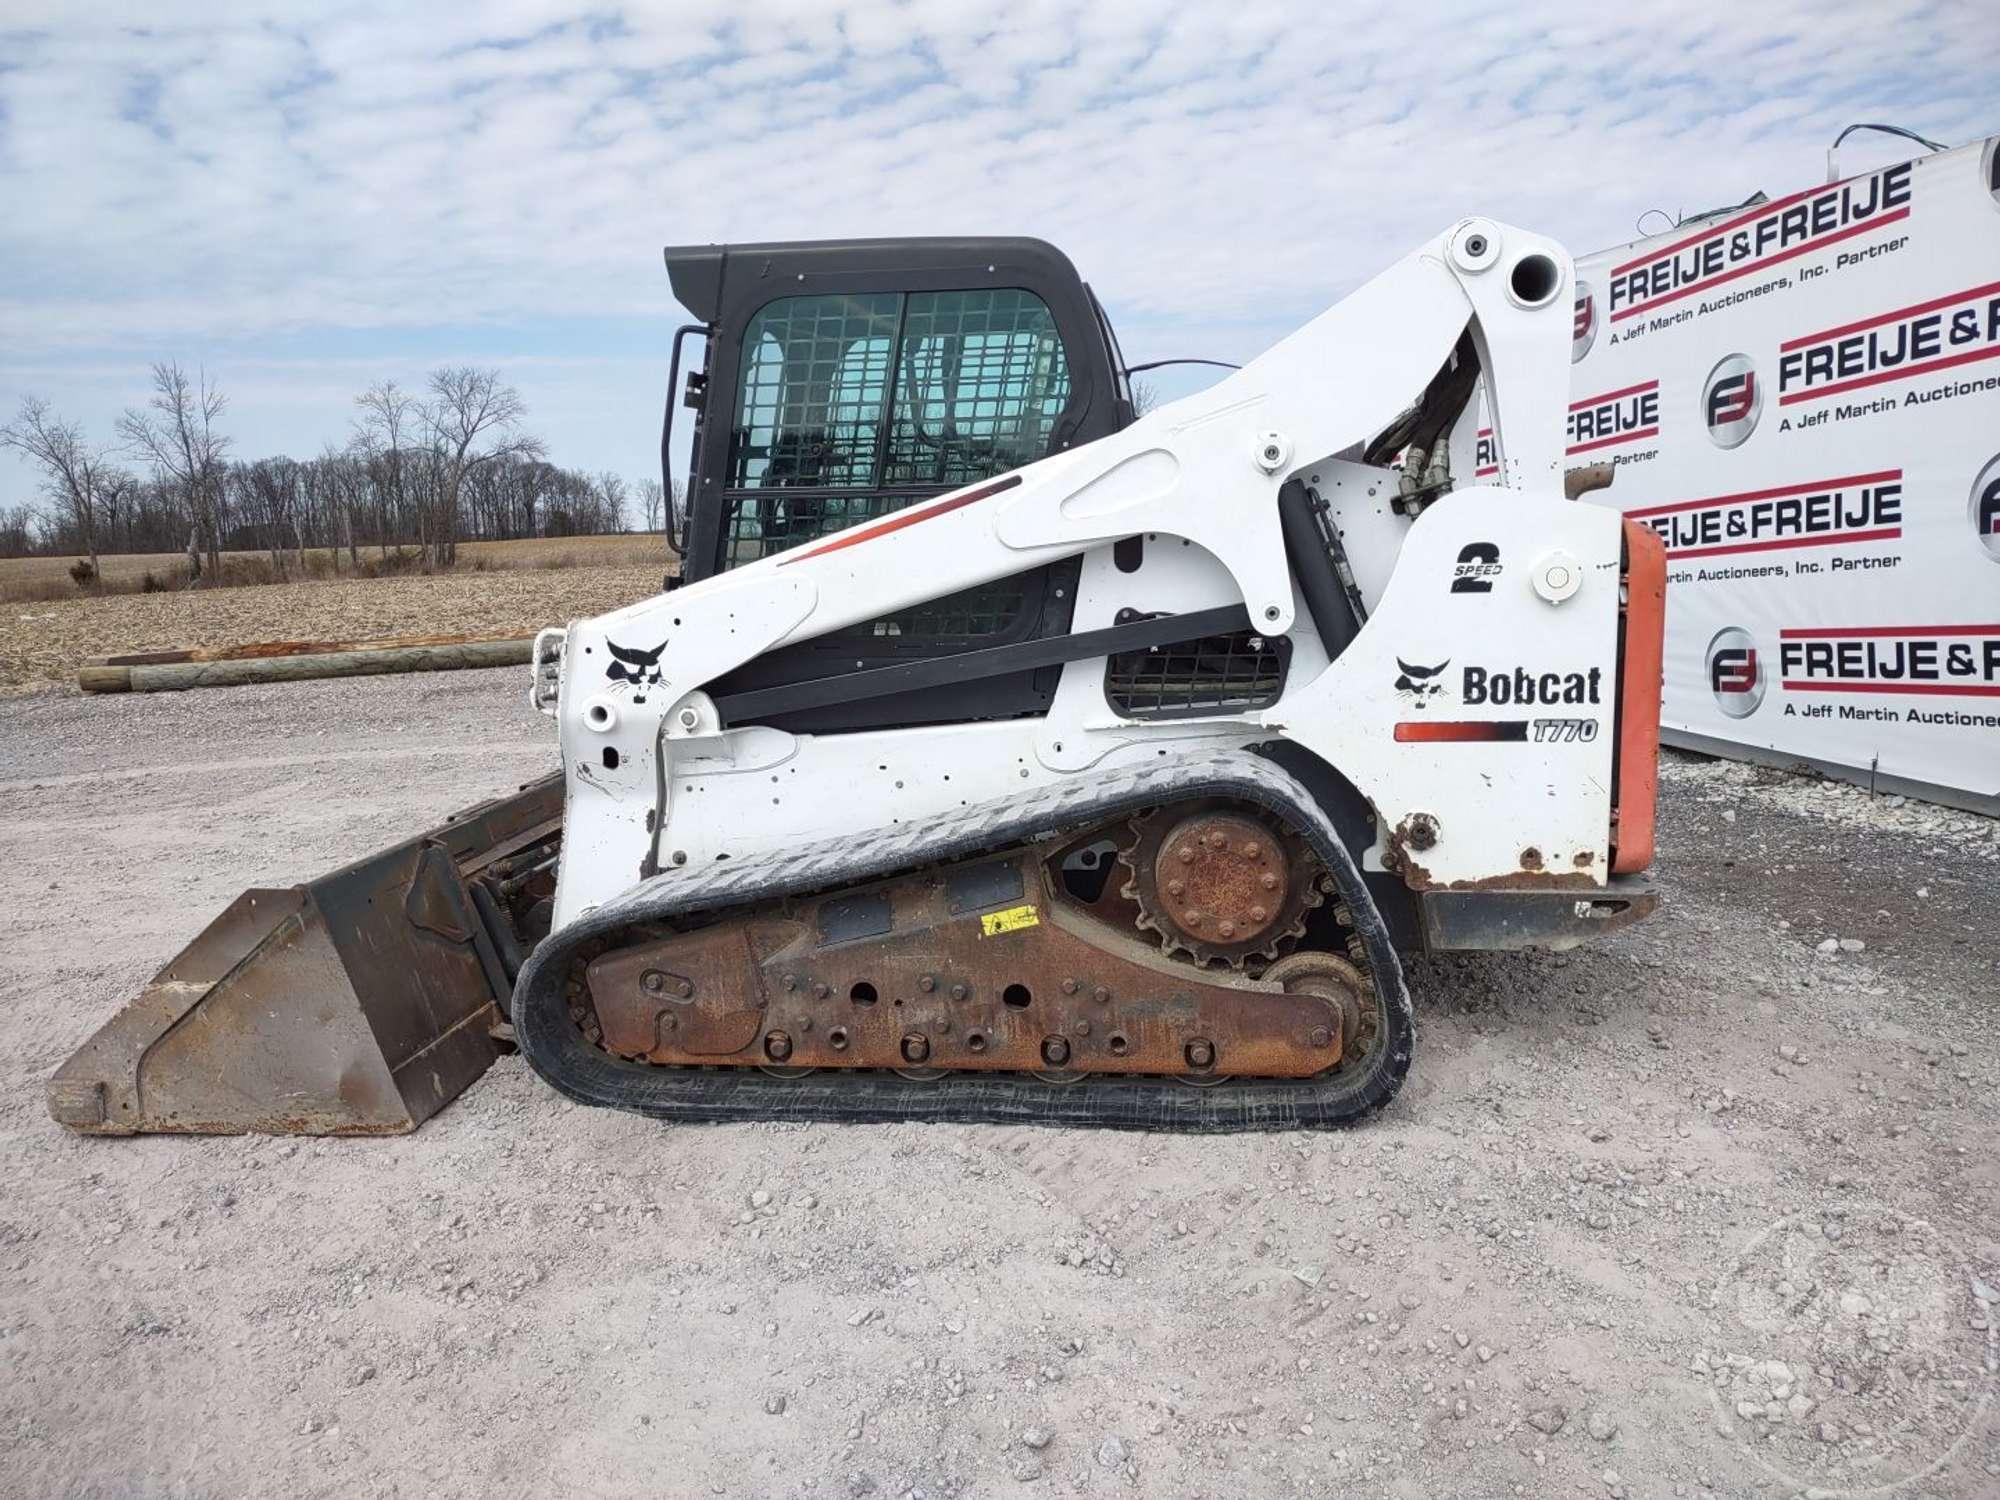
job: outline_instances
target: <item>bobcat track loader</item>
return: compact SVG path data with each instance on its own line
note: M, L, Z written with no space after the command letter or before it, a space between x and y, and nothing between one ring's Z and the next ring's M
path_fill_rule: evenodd
M411 1130L510 1046L575 1100L679 1120L973 1120L1203 1130L1332 1125L1365 1117L1395 1096L1415 1041L1398 951L1571 945L1648 912L1665 566L1652 534L1563 494L1571 263L1555 244L1475 218L1458 224L1211 389L1137 417L1110 325L1064 256L1036 240L893 240L669 249L675 294L702 320L676 335L662 465L679 397L695 414L680 576L661 594L537 639L530 698L558 722L563 773L317 882L242 896L51 1080L54 1117L83 1132ZM1453 489L1443 439L1484 377L1502 483ZM707 351L680 386L688 339Z

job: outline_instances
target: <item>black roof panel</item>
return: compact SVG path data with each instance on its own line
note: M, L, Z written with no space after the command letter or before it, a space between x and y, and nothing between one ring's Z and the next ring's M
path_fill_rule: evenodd
M778 296L775 283L791 283L803 293L817 281L838 279L844 289L854 289L857 279L884 278L884 286L936 285L938 277L970 277L960 285L1020 285L1035 288L1076 284L1080 280L1069 258L1048 242L1030 237L916 237L666 246L663 254L677 300L706 323L718 322L723 307L725 279L732 284L727 300L745 299L755 290Z

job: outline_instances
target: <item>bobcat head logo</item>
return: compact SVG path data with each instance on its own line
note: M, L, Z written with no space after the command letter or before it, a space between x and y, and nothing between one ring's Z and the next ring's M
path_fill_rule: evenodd
M1396 662L1400 672L1394 684L1396 690L1410 697L1414 708L1421 710L1426 708L1430 699L1443 691L1443 684L1434 680L1449 666L1449 659L1434 666L1413 665L1398 657Z
M627 649L607 640L607 646L614 659L605 672L611 682L629 683L633 686L632 701L636 704L644 704L646 688L658 686L662 679L658 661L667 643L663 640L660 645L650 650Z

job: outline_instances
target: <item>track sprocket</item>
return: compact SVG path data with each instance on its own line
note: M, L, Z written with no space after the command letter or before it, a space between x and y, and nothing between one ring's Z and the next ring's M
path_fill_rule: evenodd
M1165 953L1182 954L1202 966L1225 965L1235 969L1275 960L1305 934L1307 911L1322 904L1320 865L1300 837L1274 820L1238 805L1216 802L1171 804L1131 819L1132 841L1120 845L1118 858L1124 872L1123 895L1137 906L1136 926L1157 935Z

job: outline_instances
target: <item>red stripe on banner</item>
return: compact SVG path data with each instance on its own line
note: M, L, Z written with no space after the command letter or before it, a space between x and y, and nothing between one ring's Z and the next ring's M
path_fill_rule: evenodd
M1781 397L1779 405L1788 405L1803 401L1819 399L1835 394L1888 381L1912 378L1927 373L2000 356L2000 344L1987 348L1924 363L1884 371L1808 391L1802 391Z
M1499 473L1498 465L1475 469L1475 477L1486 477Z
M1565 451L1566 455L1582 453L1622 443L1658 436L1659 428L1655 426L1567 447Z
M1655 379L1569 403L1568 411L1573 412L1649 390L1657 389L1659 382Z
M1774 201L1757 205L1736 218L1705 229L1664 249L1645 253L1612 269L1611 275L1616 276L1641 265L1651 264L1674 255L1681 250L1724 234L1741 224L1762 218L1839 184L1822 184Z
M1681 550L1669 550L1670 561L1799 547L1896 539L1901 537L1900 526L1875 530L1820 537L1784 539Z
M925 508L909 508L866 526L840 533L828 541L802 551L794 551L781 556L777 565L782 566L841 550L943 515L1018 485L1022 482L1018 473L959 495L946 497Z
M2000 291L2000 282L1993 282L1958 293L1933 299L1781 343L1780 352L1865 330L1905 317L1920 314Z
M1803 627L1780 630L1780 639L1851 639L1855 638L1991 636L2000 634L2000 624L1984 625L1885 626Z
M1782 685L1786 691L1821 692L1851 692L1953 696L2000 696L2000 685L1976 684L1969 685L1901 683L1835 683L1783 680Z
M1909 209L1903 208L1813 241L1686 286L1613 314L1612 321L1618 321L1784 262L1906 218Z
M1902 477L1902 469L1893 469L1870 473L1744 492L1705 499L1635 509L1625 512L1628 517L1635 518L1676 513L1708 507L1748 502L1794 494L1802 494L1883 482Z

